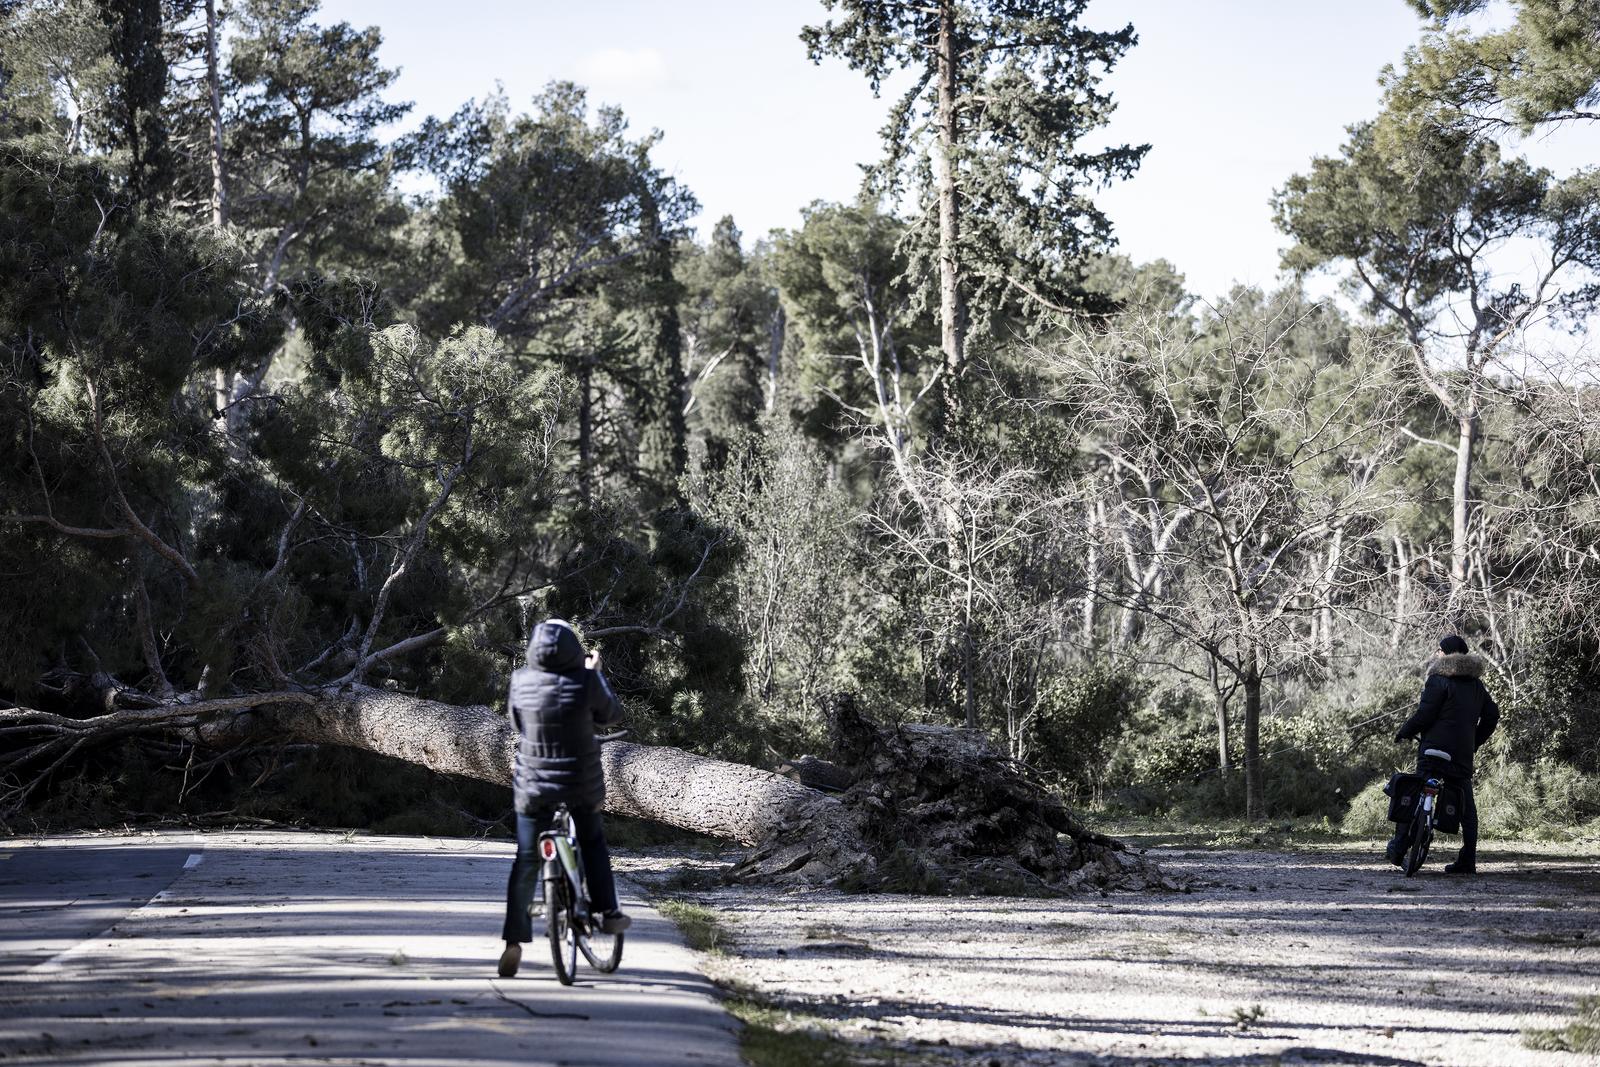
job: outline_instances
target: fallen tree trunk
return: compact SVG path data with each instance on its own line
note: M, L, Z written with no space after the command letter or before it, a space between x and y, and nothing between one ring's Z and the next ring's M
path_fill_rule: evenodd
M869 722L846 695L831 705L835 740L831 759L798 761L814 769L826 763L831 781L849 787L831 796L774 772L695 755L676 748L611 742L601 750L607 790L606 810L740 843L752 851L732 872L735 878L892 891L1022 893L1055 892L1083 885L1128 888L1175 886L1115 842L1082 828L1055 797L994 751L977 731L920 726L885 727ZM217 748L260 741L340 745L388 756L438 771L508 786L516 739L507 718L485 706L455 706L365 685L337 689L303 690L127 710L81 720L22 709L0 712L8 727L27 722L50 732L69 754L93 737L176 730Z
M698 756L676 748L611 741L602 746L607 812L650 820L751 846L800 824L813 824L834 834L840 847L855 852L840 802L779 775L753 767ZM443 772L508 786L517 739L506 716L484 706L455 706L363 685L328 693L312 704L255 710L249 718L224 725L223 729L267 732L277 739L336 744L386 755Z

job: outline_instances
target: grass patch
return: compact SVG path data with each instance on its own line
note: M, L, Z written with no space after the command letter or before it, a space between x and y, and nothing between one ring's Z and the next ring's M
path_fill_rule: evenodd
M1600 1053L1600 996L1589 996L1578 1000L1575 1018L1563 1027L1552 1029L1530 1028L1523 1030L1523 1045L1534 1050L1582 1053Z
M1138 847L1174 847L1208 849L1292 851L1302 848L1309 850L1334 845L1355 845L1371 838L1345 833L1327 819L1282 819L1253 823L1242 819L1191 820L1161 816L1110 816L1090 817L1094 829Z
M1239 1006L1233 1008L1229 1017L1235 1026L1242 1030L1253 1026L1265 1018L1266 1012L1261 1004L1253 1004L1247 1007Z
M675 899L666 899L655 902L656 910L675 923L691 948L714 954L722 954L728 941L727 932L719 917L712 909L702 905Z
M745 1025L741 1034L741 1051L749 1067L853 1067L864 1057L873 1054L825 1031L826 1020L815 1017L799 1015L751 999L735 999L727 1002L727 1009Z

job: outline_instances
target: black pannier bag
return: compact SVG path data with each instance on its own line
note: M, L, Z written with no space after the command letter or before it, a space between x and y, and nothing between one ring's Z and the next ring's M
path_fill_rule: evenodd
M1402 772L1397 772L1391 776L1383 791L1389 798L1388 821L1404 824L1410 821L1421 796L1426 779L1420 775Z
M1384 788L1384 793L1389 796L1388 820L1397 823L1408 823L1422 797L1427 777L1413 773L1398 772L1394 774ZM1442 784L1436 803L1435 829L1444 833L1459 833L1463 796L1458 788Z
M1460 823L1464 800L1461 790L1451 785L1442 785L1437 800L1435 822L1435 829L1444 833L1455 834L1460 832Z

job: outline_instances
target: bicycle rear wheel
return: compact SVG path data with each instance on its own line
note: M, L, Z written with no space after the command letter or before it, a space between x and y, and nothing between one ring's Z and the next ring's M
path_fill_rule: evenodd
M610 935L597 932L586 937L580 937L578 944L591 966L603 973L613 973L619 966L623 951L624 935L620 933Z
M553 964L560 984L572 985L576 972L578 936L572 924L567 900L569 892L563 882L549 879L545 884L547 933L551 949Z

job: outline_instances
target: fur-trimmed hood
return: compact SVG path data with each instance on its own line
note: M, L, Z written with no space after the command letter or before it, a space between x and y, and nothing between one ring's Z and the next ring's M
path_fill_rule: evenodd
M1481 678L1485 670L1485 662L1480 656L1470 653L1441 653L1429 662L1427 674L1451 677Z

